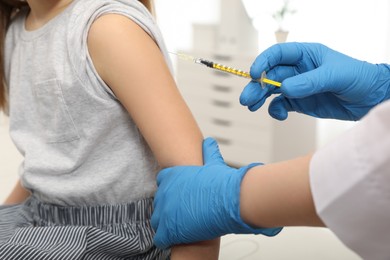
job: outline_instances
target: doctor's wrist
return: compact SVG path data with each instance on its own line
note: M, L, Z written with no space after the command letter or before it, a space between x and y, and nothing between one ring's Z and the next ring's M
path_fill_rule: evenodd
M267 210L263 203L265 200L261 199L262 193L259 189L262 189L262 184L258 182L261 180L262 169L258 169L261 167L266 167L264 166L259 166L250 169L246 174L243 179L241 184L240 197L240 215L243 222L252 227L275 227L277 226L266 225L268 221L260 218L264 217L263 214L258 214Z
M384 96L382 102L390 99L390 65L388 64L379 64L379 66L381 73L380 82L382 85L382 90L384 94Z
M309 176L309 167L312 155L308 155L290 160L266 165L250 169L244 177L241 184L240 199L240 212L243 221L251 226L266 228L270 228L284 226L323 226L322 222L317 216L311 192Z

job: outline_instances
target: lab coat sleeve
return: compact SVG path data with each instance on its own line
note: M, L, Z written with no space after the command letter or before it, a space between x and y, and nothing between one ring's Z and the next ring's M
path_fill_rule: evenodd
M340 239L346 245L364 259L375 260L390 260L390 120L390 100L376 107L354 127L338 138L315 153L310 164L310 182L315 205L318 214L323 221Z

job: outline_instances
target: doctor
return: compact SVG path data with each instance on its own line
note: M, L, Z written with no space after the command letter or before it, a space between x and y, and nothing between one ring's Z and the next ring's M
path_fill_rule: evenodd
M372 64L354 59L320 44L310 43L285 43L272 46L257 57L251 68L251 75L255 80L266 70L268 77L283 82L280 89L269 86L262 90L256 82L250 82L241 93L240 102L252 111L259 109L272 94L281 93L270 102L269 114L280 121L286 119L290 110L316 117L361 121L356 126L329 144L312 154L282 162L265 165L253 164L237 169L227 166L220 153L216 142L209 137L203 143L204 166L180 166L164 169L158 175L158 189L155 199L155 209L152 219L152 225L156 231L155 243L158 247L165 248L175 244L207 240L230 233L276 235L283 226L327 226L349 247L366 260L390 260L390 101L385 101L390 98L390 66L385 64Z

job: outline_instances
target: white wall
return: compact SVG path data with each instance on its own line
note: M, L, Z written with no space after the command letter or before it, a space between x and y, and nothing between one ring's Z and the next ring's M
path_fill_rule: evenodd
M320 1L304 0L290 0L292 9L296 10L295 14L288 16L285 23L286 27L289 31L288 41L311 42L320 42L334 49L356 58L374 63L389 63L390 59L390 32L389 28L390 20L390 1L386 0L377 0L373 1L367 0L324 0ZM282 0L267 1L249 0L242 0L250 3L254 2L260 5L259 11L254 12L254 24L259 32L259 47L260 51L265 49L275 42L273 33L277 26L272 17L272 13L280 6ZM334 120L318 120L318 146L322 146L340 133L353 126L354 122L345 122Z

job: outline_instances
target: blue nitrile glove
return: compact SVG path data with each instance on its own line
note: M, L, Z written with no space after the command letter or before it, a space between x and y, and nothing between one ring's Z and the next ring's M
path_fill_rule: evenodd
M211 138L206 138L203 144L203 150L204 166L178 166L162 170L159 174L157 180L159 186L154 201L154 211L151 222L156 234L154 238L155 245L160 248L166 248L176 244L183 244L213 239L229 233L249 234L263 234L269 236L273 236L280 232L281 228L253 228L243 222L240 216L240 187L242 179L249 169L260 164L252 164L238 169L232 168L226 165L220 153L217 142Z
M390 66L385 64L371 64L367 62L357 60L317 43L284 43L274 45L259 55L253 64L250 71L252 78L256 79L260 78L262 72L266 71L268 78L282 82L281 89L269 85L263 90L256 81L250 82L243 91L240 97L241 104L248 107L253 112L263 105L265 101L271 94L282 93L272 100L269 107L269 114L280 121L286 119L290 110L321 118L330 118L346 120L359 120L374 106L390 98Z

